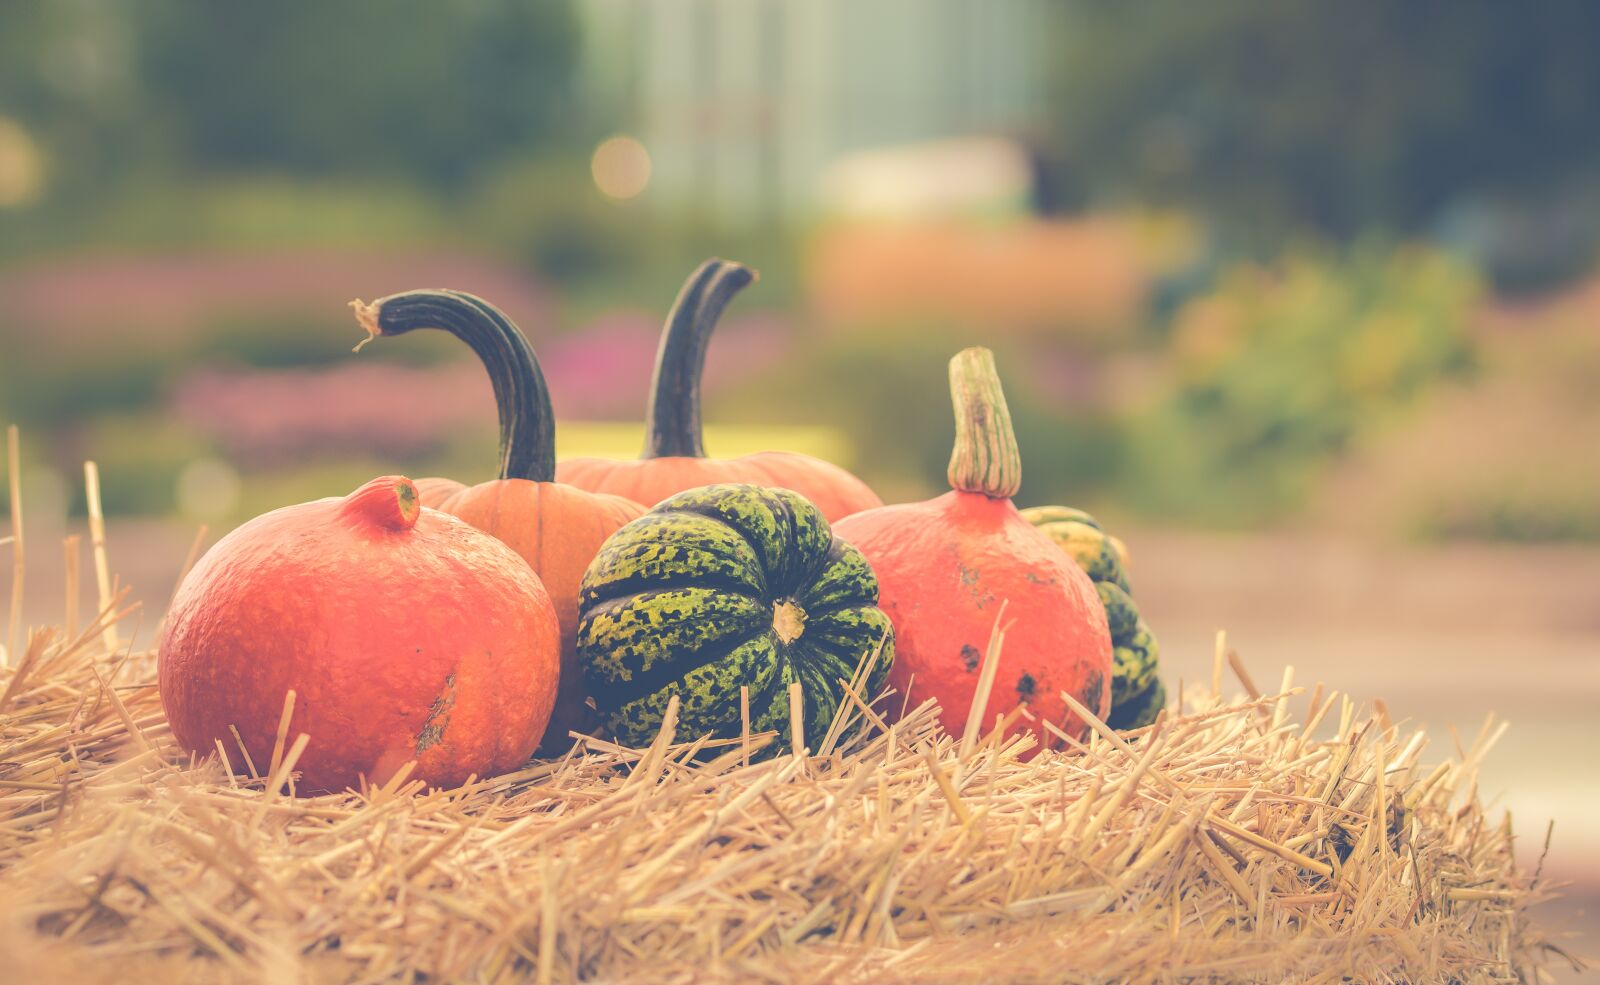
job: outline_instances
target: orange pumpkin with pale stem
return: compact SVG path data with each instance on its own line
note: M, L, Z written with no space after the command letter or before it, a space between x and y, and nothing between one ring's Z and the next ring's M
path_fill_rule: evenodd
M1065 690L1103 719L1109 710L1112 648L1105 610L1088 575L1020 514L1010 499L1020 486L1021 459L990 351L976 347L957 354L949 366L956 421L956 442L948 473L952 491L929 501L866 510L833 524L835 533L861 550L878 576L881 608L893 621L897 654L889 684L915 703L930 696L939 700L946 729L963 732L975 697L985 651L1005 603L1004 639L990 696L980 720L985 728L1019 705L1069 736L1082 739L1088 729L1059 696ZM1056 748L1066 743L1024 717L1012 725L1013 732L1034 726L1043 742Z
M520 330L501 311L473 295L447 290L420 290L395 295L370 303L351 303L370 338L398 335L425 327L444 330L466 342L482 360L490 376L499 413L501 461L499 478L470 487L443 477L419 480L424 504L456 516L508 545L532 566L551 597L560 626L562 682L541 748L553 754L569 745L569 731L590 732L599 724L590 706L575 647L579 585L584 572L610 534L646 511L625 497L591 492L555 481L554 423L548 390L535 353Z
M196 754L210 755L218 739L236 757L233 725L257 770L268 770L287 693L296 692L287 738L306 733L311 740L296 763L300 792L337 791L366 781L382 784L407 762L416 761L414 776L441 787L517 768L530 756L545 729L556 696L559 659L557 620L548 595L528 565L506 546L455 518L423 507L409 478L390 476L372 480L349 495L279 509L249 521L219 541L186 577L173 602L159 646L157 679L174 738Z
M684 285L667 319L658 352L646 420L646 447L641 458L630 462L584 457L563 461L556 470L559 480L591 491L617 494L649 507L687 489L718 483L742 483L791 489L810 500L830 523L857 511L882 505L882 500L858 478L838 466L816 458L792 452L767 451L728 460L706 457L701 416L701 382L709 339L724 308L732 297L756 278L753 272L739 264L713 258L699 267Z

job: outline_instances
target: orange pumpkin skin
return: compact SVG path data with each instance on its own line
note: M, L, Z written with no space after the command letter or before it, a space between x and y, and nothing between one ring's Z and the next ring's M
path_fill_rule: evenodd
M1004 601L1006 632L991 693L982 718L985 728L1018 705L1080 739L1087 728L1058 696L1065 690L1103 718L1109 712L1111 643L1104 610L1088 576L1023 518L1009 499L993 499L981 493L954 490L923 503L888 506L856 514L833 525L838 535L862 550L879 578L881 607L895 627L896 654L888 682L899 694L910 694L910 707L931 696L940 700L942 724L954 734L961 734L969 715L984 655ZM1030 727L1025 719L1013 725L1013 733ZM1055 739L1041 728L1041 740Z
M676 456L620 461L591 458L570 459L557 464L557 480L596 492L615 494L649 507L677 493L705 485L721 483L743 483L790 489L810 500L830 523L857 512L883 505L881 500L864 482L842 468L822 460L793 452L768 451L732 459Z
M861 550L879 578L881 607L894 625L897 654L889 683L914 704L932 696L938 700L945 729L964 734L989 642L999 619L1005 634L990 695L980 720L984 729L1023 703L1034 718L1049 722L1067 736L1083 739L1089 727L1059 696L1066 691L1103 720L1110 709L1113 649L1105 610L1089 576L1017 511L1011 500L1020 485L1021 462L1007 408L990 351L976 347L957 354L950 363L950 384L956 419L956 441L948 473L952 491L923 503L882 507L849 516L834 525L835 533ZM1009 731L1035 730L1042 744L1056 749L1066 744L1059 736L1019 715Z
M557 479L592 491L621 495L649 508L677 493L709 484L732 483L781 487L797 492L812 502L830 523L855 512L883 505L882 501L865 483L847 471L823 460L792 452L768 451L733 459L707 458L704 446L701 413L701 381L710 337L725 306L738 292L755 280L754 272L736 263L713 259L701 265L688 279L673 305L662 334L646 414L646 446L639 461L616 461L592 458L570 459L557 465Z
M431 477L416 483L424 505L452 514L508 545L531 566L552 598L560 628L562 677L560 689L541 744L542 751L556 755L571 746L570 731L593 732L599 725L598 717L588 705L585 681L576 657L577 595L582 574L606 537L647 510L628 498L590 492L551 481L555 475L554 420L548 391L536 354L519 328L491 304L466 293L445 290L422 290L399 293L370 303L352 302L358 320L371 338L400 335L420 329L443 329L469 345L483 362L493 388L499 416L501 461L498 478L471 487L450 478Z
M589 733L599 724L597 715L586 703L587 687L576 649L579 591L582 576L608 536L647 511L634 501L618 496L596 494L556 482L537 482L521 479L500 479L465 488L445 499L440 509L497 538L524 559L539 576L552 601L559 626L561 662L560 686L542 745L553 753L570 745L570 732Z
M417 762L413 776L439 787L514 769L531 755L551 713L559 678L557 615L539 579L511 549L459 520L421 506L411 480L392 475L373 480L348 496L291 506L257 517L220 540L185 578L169 614L159 646L158 683L174 737L188 749L206 756L220 739L237 769L243 768L229 725L235 726L258 771L269 768L287 691L296 693L287 741L304 732L311 738L297 765L300 792L338 791L362 782L383 783L408 761Z
M415 481L421 504L427 508L439 509L444 502L467 487L459 481L442 477L427 477Z

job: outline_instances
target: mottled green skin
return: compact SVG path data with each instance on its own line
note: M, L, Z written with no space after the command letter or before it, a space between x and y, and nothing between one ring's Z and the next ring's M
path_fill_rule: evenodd
M1159 645L1133 600L1125 569L1125 556L1119 541L1107 534L1090 514L1072 507L1046 506L1023 509L1021 514L1073 558L1095 584L1106 611L1113 644L1112 708L1106 723L1117 729L1133 729L1149 724L1165 703L1165 689L1158 676Z
M1120 729L1125 730L1141 728L1153 722L1167 701L1167 691L1164 684L1159 678L1155 678L1151 687L1129 700L1125 707L1126 723L1113 726Z
M742 730L740 687L749 687L751 732L778 730L787 749L791 733L788 686L798 680L803 690L803 734L812 746L826 733L845 693L840 681L851 681L863 657L882 648L861 691L871 697L883 688L893 656L892 627L877 605L877 579L860 552L835 537L812 503L792 491L742 484L718 484L678 493L609 537L582 581L577 647L597 707L619 741L633 745L649 743L659 729L671 696L679 697L679 735L737 737ZM773 625L776 605L792 605L805 615L800 635L786 642Z

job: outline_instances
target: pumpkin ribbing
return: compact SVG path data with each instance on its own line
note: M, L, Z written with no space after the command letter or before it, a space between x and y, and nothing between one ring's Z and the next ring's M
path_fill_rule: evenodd
M584 577L577 645L597 706L620 741L639 745L652 739L673 696L680 700L678 721L685 734L735 737L741 730L740 687L748 688L752 730L790 733L789 685L799 681L803 691L805 736L821 737L843 698L841 679L849 681L863 657L881 648L863 693L877 694L894 654L889 620L877 607L877 580L858 551L834 537L816 507L790 490L722 483L675 495L609 538Z

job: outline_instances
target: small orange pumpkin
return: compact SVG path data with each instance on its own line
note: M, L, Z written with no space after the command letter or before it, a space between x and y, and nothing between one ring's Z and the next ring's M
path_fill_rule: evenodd
M683 490L716 483L744 483L791 489L810 500L830 523L857 511L883 505L881 499L858 478L838 466L816 458L792 452L766 451L734 459L707 458L704 446L701 413L701 384L709 338L730 299L756 278L754 272L739 264L714 258L701 265L685 283L668 317L659 346L646 420L646 446L641 458L630 462L584 457L564 461L557 468L557 479L591 491L617 494L649 507Z
M381 785L408 761L415 761L414 777L444 788L520 767L544 733L558 688L557 617L539 580L508 547L458 519L421 507L415 485L403 476L375 478L347 496L280 508L247 522L213 546L182 581L159 641L158 684L173 735L187 750L208 755L220 740L231 750L236 738L257 768L268 767L289 690L296 694L291 729L312 739L297 764L303 792L339 791L362 781Z
M646 511L634 501L620 496L591 492L555 481L554 422L549 393L536 356L520 329L493 305L466 293L444 290L419 290L393 295L371 303L351 302L369 338L398 335L426 327L444 330L466 342L486 365L499 412L501 461L499 478L470 487L450 479L430 478L417 481L423 504L451 514L498 538L523 557L540 577L554 605L560 628L561 679L554 710L540 748L551 753L566 746L569 731L589 732L597 725L575 650L579 585L584 572L610 534Z
M950 382L956 420L956 440L948 471L951 491L930 500L864 511L834 525L834 533L862 551L880 580L880 606L894 624L896 655L888 683L913 701L937 697L947 730L962 729L977 695L981 661L1004 604L1007 627L990 696L979 718L985 727L1020 705L1075 739L1082 739L1089 728L1059 696L1067 691L1103 720L1110 708L1112 648L1106 612L1088 575L1022 516L1011 501L1020 485L1020 455L991 352L971 347L951 359ZM1040 734L1041 742L1054 748L1066 744L1051 734ZM1010 727L1014 733L1034 727L1020 719Z

